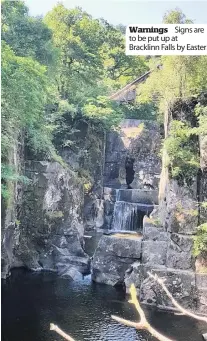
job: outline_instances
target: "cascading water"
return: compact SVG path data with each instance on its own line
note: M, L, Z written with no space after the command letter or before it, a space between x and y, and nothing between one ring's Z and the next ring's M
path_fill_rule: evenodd
M115 202L114 211L112 225L112 230L133 231L141 231L142 229L142 223L144 215L148 214L153 210L153 206L139 203L134 203L122 201L117 201Z
M116 201L114 207L113 219L111 228L113 229L111 230L122 231L141 231L143 226L143 219L144 215L149 215L152 211L154 206L151 204L137 203L125 201L121 201L120 198L120 191L122 190L116 190ZM130 193L134 190L125 190L125 194L129 191L128 195L125 196L129 198L132 193Z

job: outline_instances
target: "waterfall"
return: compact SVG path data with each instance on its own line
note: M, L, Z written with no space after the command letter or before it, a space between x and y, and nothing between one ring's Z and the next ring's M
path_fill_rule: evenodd
M115 230L134 231L138 231L142 229L142 223L143 217L144 215L149 213L153 210L153 206L144 204L127 202L123 201L116 201L115 204L114 208L114 212L112 224L112 229Z

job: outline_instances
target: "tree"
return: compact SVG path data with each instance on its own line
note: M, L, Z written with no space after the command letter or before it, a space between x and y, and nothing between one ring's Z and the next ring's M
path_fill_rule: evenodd
M163 112L167 106L170 106L173 101L179 98L185 98L198 95L206 89L206 83L207 71L206 73L207 60L206 56L162 56L154 60L150 60L149 63L150 68L154 67L155 62L162 65L162 70L157 69L153 72L142 87L141 92L141 100L146 101L153 97L158 100L161 112ZM176 23L180 24L187 23L193 23L193 21L186 18L186 17L181 10L176 8L177 9L166 12L163 18L163 23Z
M51 11L45 17L44 21L53 32L53 41L56 47L60 49L59 67L56 79L59 91L63 99L67 99L71 102L79 103L82 96L82 101L86 92L87 96L92 84L98 81L102 72L101 59L99 53L99 49L104 40L103 30L98 21L94 19L80 8L76 8L71 10L66 9L63 5L59 4Z
M30 17L28 13L28 9L25 5L23 1L2 1L2 38L13 50L16 55L21 56L29 56L35 59L42 64L48 65L54 61L55 55L51 40L52 36L52 32L48 28L43 22L41 18L36 18Z
M193 24L193 21L191 19L187 19L185 15L179 8L175 8L174 10L170 10L165 13L163 17L163 23L168 24Z
M127 56L125 53L125 44L123 32L123 28L120 24L118 27L114 27L106 21L102 19L102 22L105 28L105 40L101 50L105 72L105 76L104 76L106 84L113 89L118 89L125 85L129 82L141 75L148 70L145 57L135 56Z
M82 114L94 122L102 122L105 128L112 125L123 117L121 111L116 108L116 114L114 108L114 104L103 97L108 95L126 83L144 72L147 68L144 58L129 56L125 55L124 37L122 33L103 19L98 20L93 18L87 13L80 8L70 9L66 9L61 3L46 15L44 21L53 32L53 42L57 48L61 51L58 63L58 71L55 76L59 91L62 100L67 101L69 105L76 107L75 111Z
M2 154L4 158L6 158L9 147L13 140L17 138L21 129L25 129L25 132L32 137L34 130L38 127L43 129L45 121L44 111L44 107L47 101L47 85L46 68L38 63L38 62L29 57L22 57L16 56L12 50L7 44L3 42L2 47ZM38 147L36 143L32 146L37 149L44 147L46 145L38 141Z

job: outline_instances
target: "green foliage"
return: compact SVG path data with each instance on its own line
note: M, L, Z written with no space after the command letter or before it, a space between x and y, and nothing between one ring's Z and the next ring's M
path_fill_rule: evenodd
M140 103L136 102L138 103L131 103L121 104L119 108L120 112L122 112L123 117L127 118L128 119L150 120L156 120L157 110L156 105L153 103L152 102Z
M143 85L140 88L140 100L143 102L147 102L154 99L157 102L159 109L161 115L172 107L174 102L180 99L185 99L192 96L197 97L202 91L206 91L207 65L207 56L163 56L156 58L149 59L149 67L154 70ZM163 21L170 24L175 23L181 24L186 23L193 23L191 20L187 19L180 9L169 11L164 15ZM162 65L162 69L156 69L155 65Z
M200 255L205 254L207 253L207 223L205 223L197 227L197 233L195 237L194 235L194 255L196 256Z
M61 3L53 8L46 16L44 21L53 32L53 43L61 50L58 66L58 73L56 76L56 81L60 92L61 98L78 107L78 111L88 104L88 99L93 98L99 101L98 97L109 94L127 83L127 82L143 73L147 68L144 57L125 56L125 50L124 37L121 31L110 25L106 21L94 19L87 13L80 8L70 9L66 9ZM83 110L88 112L88 109Z
M197 119L197 126L191 127L185 119L184 122L173 120L170 125L169 136L165 139L164 144L164 148L167 150L168 158L166 166L169 166L170 170L170 173L173 178L189 180L193 178L197 173L200 166L199 158L200 158L199 152L198 139L199 136L206 136L207 126L207 107L199 104L195 108L195 119ZM192 114L193 117L193 111Z
M60 4L47 14L44 20L53 33L53 41L55 46L59 48L61 52L59 57L58 72L56 79L61 96L64 99L72 100L77 103L80 99L79 94L82 94L82 100L85 92L88 93L88 87L91 87L92 81L94 82L98 80L102 71L101 68L101 59L99 53L99 49L104 39L102 29L98 21L93 19L90 15L78 8L71 10L66 9L62 4Z
M190 180L194 176L195 176L198 170L199 166L199 162L197 146L194 140L191 139L192 135L192 129L185 123L174 119L171 123L169 136L165 139L164 144L164 148L166 149L168 156L167 165L170 169L170 173L173 178Z
M42 64L49 65L54 61L55 51L52 45L51 39L52 37L52 33L49 29L43 22L41 18L36 18L30 17L28 13L28 9L25 5L23 1L3 1L1 7L2 11L2 39L13 49L14 53L18 56L27 56L31 57L35 59Z
M194 114L192 108L188 109L192 111L191 116L192 122L189 122L187 113L182 112L182 104L178 109L178 118L175 114L175 104L179 102L184 103L190 98L199 99L201 93L207 90L206 84L207 74L207 60L206 56L163 56L149 60L149 67L154 70L147 79L145 83L140 86L138 99L143 103L148 103L152 101L158 106L158 120L162 122L165 120L165 125L167 126L167 120L171 121L169 129L169 135L164 142L164 147L167 152L166 166L170 168L170 175L176 179L190 181L196 174L200 166L199 161L198 135L205 135L207 130L207 110L205 106L201 105L197 105ZM166 13L163 19L165 23L176 23L180 24L192 22L178 9ZM154 66L158 65L162 65L161 69ZM183 121L178 121L180 119Z
M176 9L168 11L164 14L163 19L163 23L168 24L191 24L194 22L191 20L186 18L185 14L178 8L174 8Z
M109 98L105 96L99 96L95 99L91 98L86 103L83 109L83 114L87 117L92 118L97 121L101 121L105 129L108 129L119 124L121 119L124 117L119 109L121 108L114 102L109 100Z
M64 215L62 211L58 210L56 211L47 211L45 214L47 218L48 216L48 219L53 220L61 218L63 218Z
M185 99L189 97L199 95L201 91L205 91L206 87L206 79L207 75L206 73L207 59L200 58L189 56L162 56L158 62L162 65L162 69L155 69L148 78L145 83L141 85L139 89L140 93L138 99L142 102L156 101L161 115L168 109L172 107L174 102L180 99ZM154 61L150 61L150 65L154 63Z
M114 27L106 22L107 21L101 20L104 27L104 42L101 48L101 53L103 61L104 79L105 84L112 89L119 89L127 83L146 72L147 68L146 61L145 57L135 56L127 56L125 53L125 43L123 33L123 26Z
M20 182L26 184L27 184L31 181L25 176L17 174L14 167L6 164L1 164L1 193L2 197L6 200L8 200L11 195L11 192L9 184L11 183Z
M207 202L202 202L201 205L204 209L207 209Z
M206 106L199 104L195 106L195 114L198 118L198 127L196 127L192 129L193 133L198 134L196 135L206 136L207 128L207 106Z
M79 180L83 185L84 193L87 194L89 193L92 187L93 183L93 179L88 170L81 168L80 168L77 173L78 175Z
M2 47L2 154L3 158L7 158L7 152L17 138L21 130L24 129L34 149L41 149L46 147L43 133L45 126L44 113L44 109L47 99L47 80L45 67L40 64L29 57L17 57L12 50L7 44L3 42ZM35 138L33 136L37 133Z

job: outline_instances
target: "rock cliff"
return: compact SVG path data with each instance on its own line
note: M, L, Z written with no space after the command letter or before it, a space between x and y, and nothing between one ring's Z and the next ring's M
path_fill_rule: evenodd
M115 285L122 283L128 292L130 285L134 283L141 301L148 304L152 304L166 308L173 308L172 303L163 292L159 285L153 282L148 275L149 271L155 273L160 277L166 280L166 284L173 295L183 306L204 313L207 308L207 298L206 294L207 282L207 275L199 272L193 253L193 237L196 232L196 228L206 217L201 210L200 203L206 200L206 169L205 138L193 142L200 146L201 168L191 179L187 173L182 179L173 179L166 161L167 157L165 148L163 152L162 168L160 184L159 205L155 205L150 217L144 216L142 229L142 237L136 241L139 254L126 254L125 249L131 248L131 240L123 234L121 242L118 237L102 237L96 250L92 264L92 276L94 281ZM135 203L147 203L151 198L151 203L157 203L154 190L149 191L149 198L143 191L143 179L149 178L149 182L156 190L158 183L160 166L159 159L155 152L159 145L154 146L154 142L158 143L160 138L158 132L151 127L150 131L145 128L145 135L137 131L131 140L122 130L114 136L110 135L107 140L106 151L105 181L108 186L119 188L124 186L124 158L131 153L134 159L135 175L133 183L135 189L116 189L105 188L105 217L107 225L114 229L113 221L116 216L116 209L117 205L125 207L120 215L125 221L125 227L129 226L126 214L128 207L123 206L123 203L131 203L131 212L134 212ZM176 104L174 112L166 113L165 124L165 138L169 135L171 119L187 120L194 127L192 115L196 103L192 101L180 106ZM123 230L121 221L118 226ZM118 245L120 245L119 252L116 252ZM136 230L141 230L138 224Z
M5 227L3 239L3 244L7 258L4 258L4 266L3 277L7 276L10 268L22 266L35 270L41 269L58 271L61 275L67 272L70 267L75 266L81 273L85 273L89 272L89 258L83 250L83 213L84 198L83 189L79 181L73 173L56 162L38 161L29 161L25 163L25 173L30 180L29 184L24 186L19 214L16 221Z

